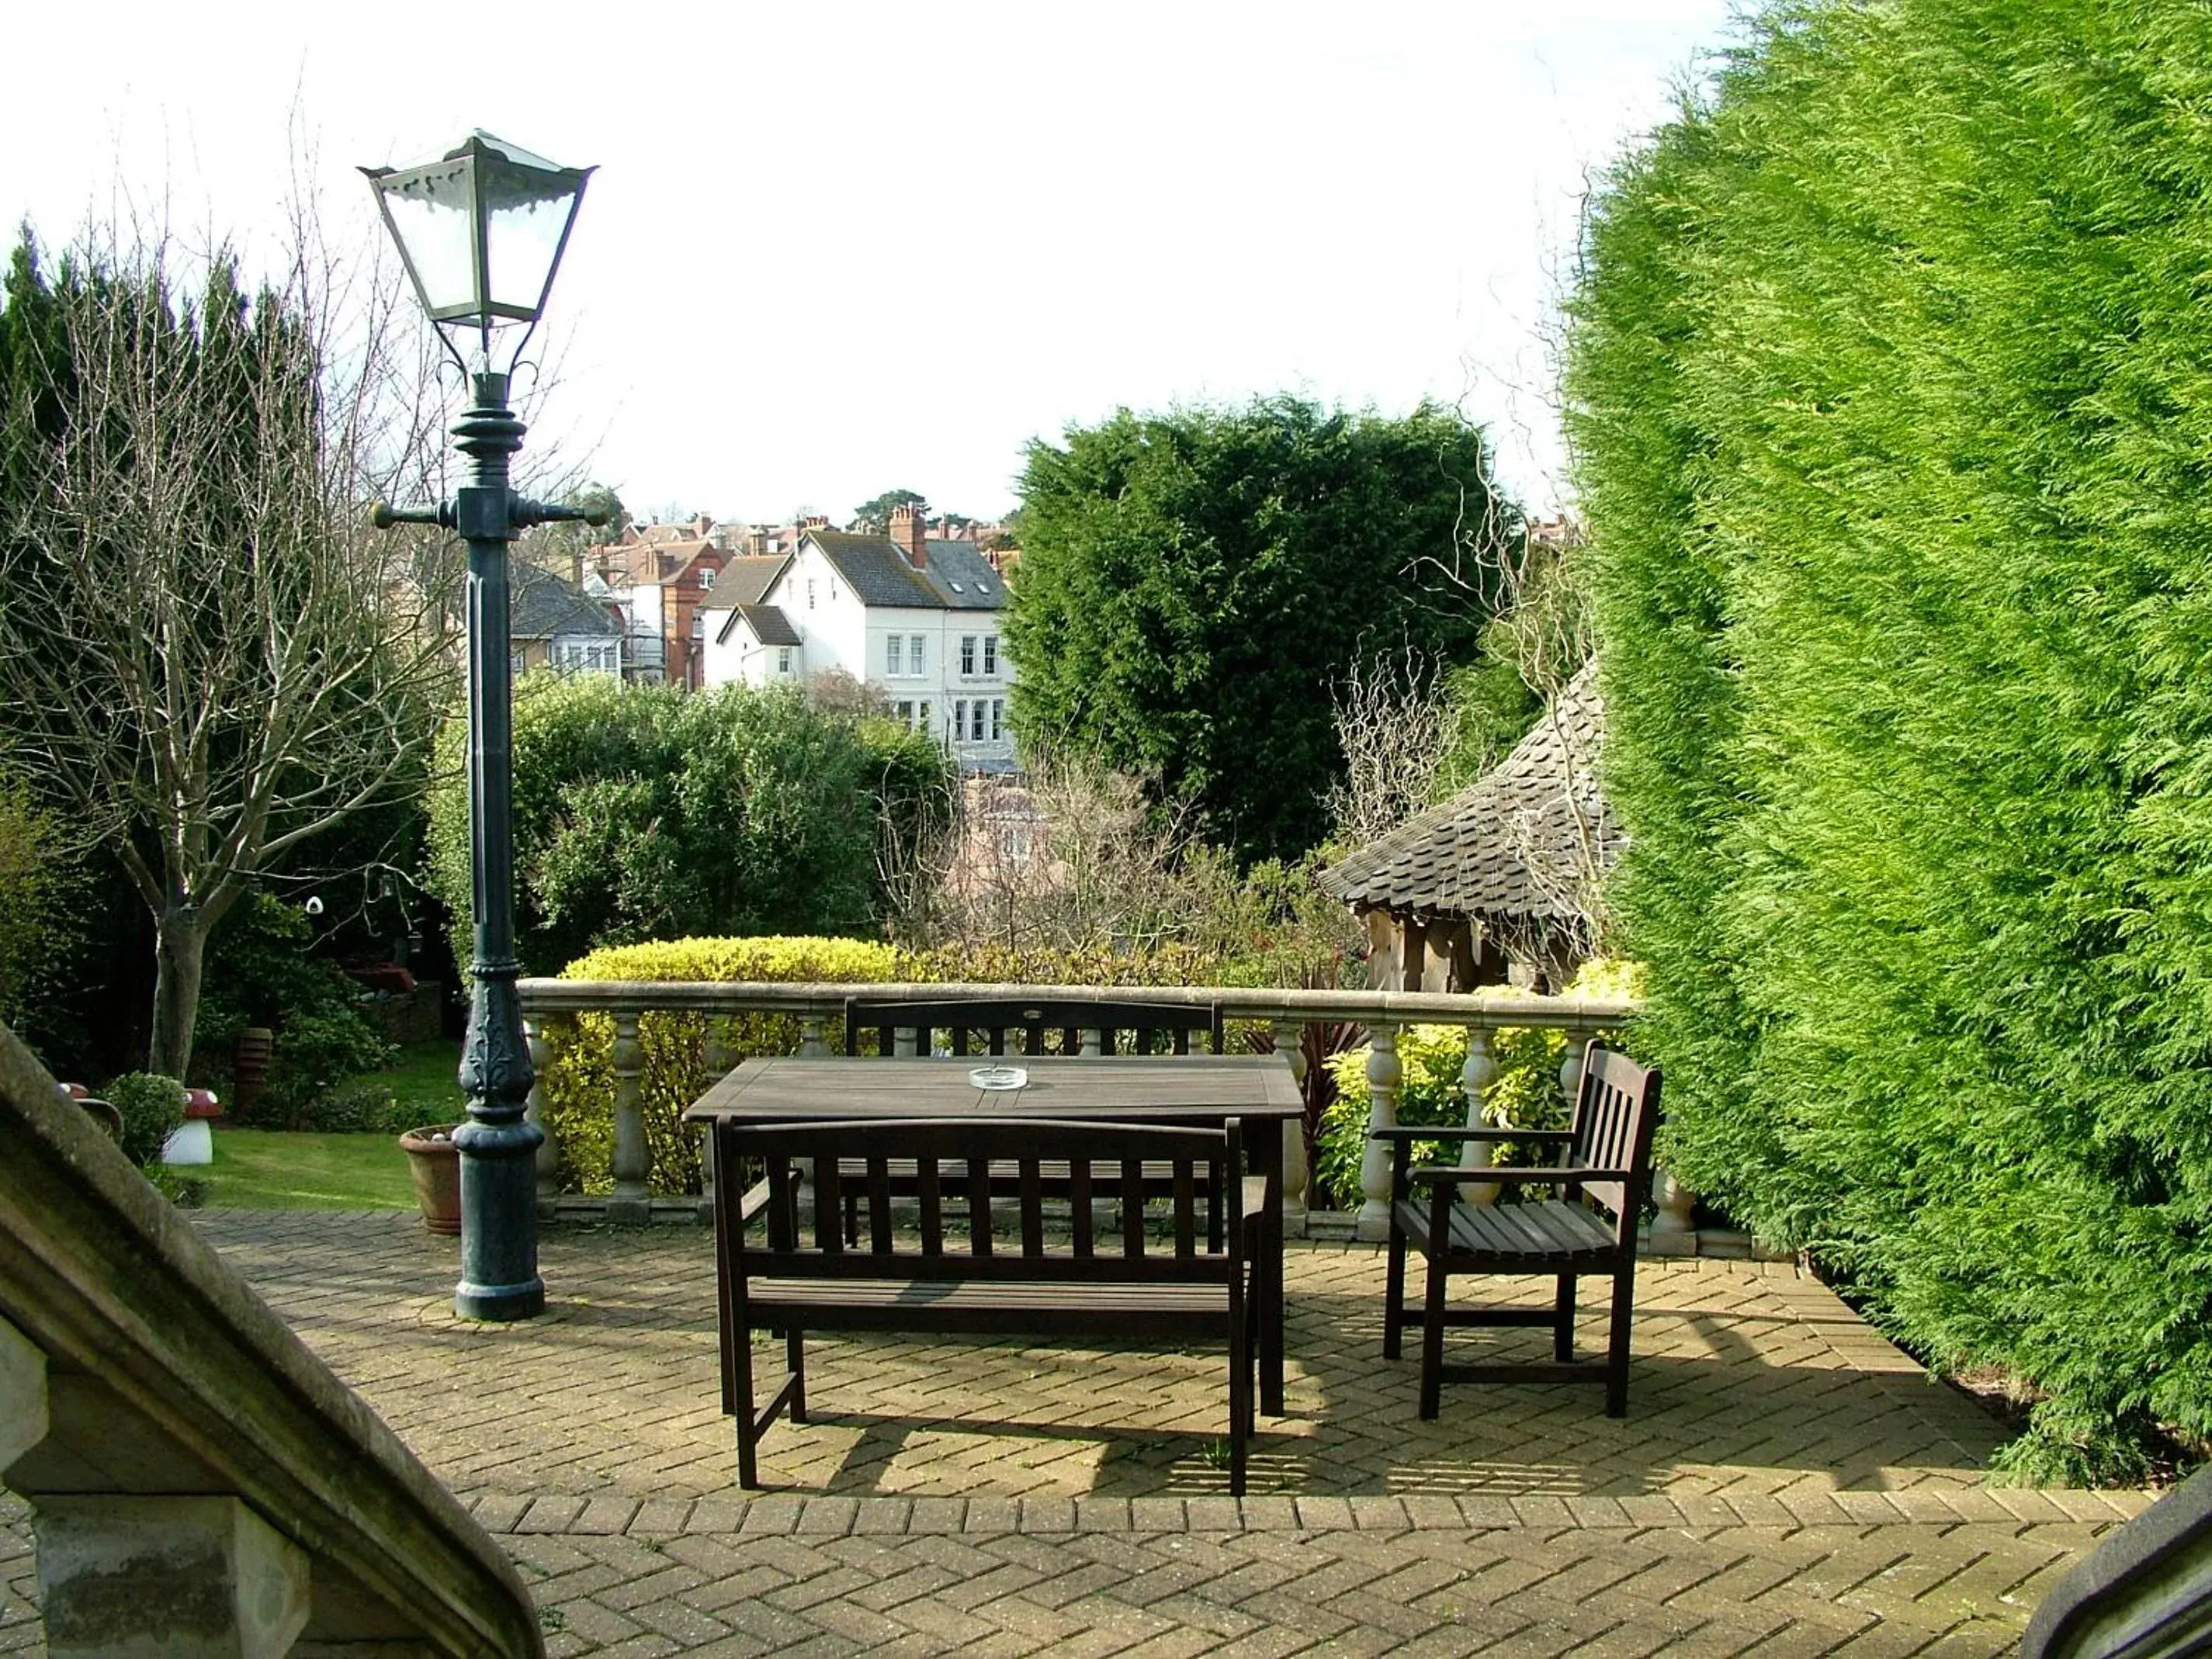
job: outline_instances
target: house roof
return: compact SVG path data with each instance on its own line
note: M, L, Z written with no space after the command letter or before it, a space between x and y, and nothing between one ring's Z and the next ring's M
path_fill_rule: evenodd
M1608 870L1617 860L1624 839L1599 787L1597 768L1603 733L1603 706L1593 661L1583 667L1501 763L1470 787L1356 850L1318 877L1322 890L1347 904L1406 915L1547 921L1571 920L1590 869Z
M921 609L997 610L1004 604L1005 584L973 545L964 542L929 540L927 569L917 573L898 545L887 538L814 529L806 532L866 605Z
M775 578L788 561L787 554L763 556L741 556L730 558L716 578L713 590L717 605L755 605L760 603Z
M561 636L619 637L623 632L621 622L604 605L587 599L559 576L532 565L519 562L511 566L509 634L517 640L549 640Z
M757 604L745 604L736 607L736 613L742 617L756 637L764 645L796 646L803 643L802 637L780 607Z
M1003 607L1006 591L1003 579L974 544L966 541L931 539L928 543L928 567L923 574L946 609L994 611Z

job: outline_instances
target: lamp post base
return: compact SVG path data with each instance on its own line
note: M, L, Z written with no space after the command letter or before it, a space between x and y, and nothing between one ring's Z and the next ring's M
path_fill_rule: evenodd
M535 1317L544 1310L545 1295L543 1279L534 1278L518 1285L482 1285L464 1281L456 1286L454 1303L456 1315L466 1320L495 1322L510 1322Z

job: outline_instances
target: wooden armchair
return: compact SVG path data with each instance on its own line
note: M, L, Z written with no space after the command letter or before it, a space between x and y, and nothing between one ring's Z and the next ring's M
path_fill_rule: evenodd
M1401 1328L1418 1324L1423 1334L1419 1417L1436 1419L1442 1382L1603 1381L1609 1417L1626 1414L1631 1314L1638 1224L1651 1183L1651 1144L1660 1103L1661 1073L1594 1041L1588 1046L1571 1127L1563 1131L1403 1127L1371 1132L1394 1146L1384 1358L1400 1358ZM1443 1364L1445 1327L1549 1325L1554 1333L1554 1364ZM1552 1310L1497 1307L1447 1308L1447 1282L1453 1274L1554 1274L1558 1288ZM1553 1167L1412 1166L1413 1144L1425 1140L1538 1143L1559 1147L1559 1162ZM1613 1279L1610 1340L1603 1362L1573 1362L1576 1279L1597 1274ZM1549 1186L1555 1194L1543 1200L1485 1205L1462 1201L1461 1188L1471 1180L1510 1187ZM1418 1310L1405 1304L1406 1257L1409 1243L1426 1260L1425 1298Z

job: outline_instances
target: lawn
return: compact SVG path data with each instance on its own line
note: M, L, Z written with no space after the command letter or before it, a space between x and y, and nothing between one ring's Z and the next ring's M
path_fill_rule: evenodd
M208 1206L268 1209L408 1209L416 1206L407 1163L393 1135L272 1131L218 1127L214 1135L213 1164L178 1169L173 1173L200 1183L203 1203Z
M414 1208L415 1201L406 1158L398 1147L396 1133L284 1132L218 1127L214 1134L214 1163L207 1167L179 1169L177 1175L200 1182L203 1202L209 1206L248 1208ZM405 1047L396 1066L365 1074L361 1080L388 1087L395 1103L394 1120L410 1126L456 1123L465 1115L456 1077L459 1044L441 1040Z

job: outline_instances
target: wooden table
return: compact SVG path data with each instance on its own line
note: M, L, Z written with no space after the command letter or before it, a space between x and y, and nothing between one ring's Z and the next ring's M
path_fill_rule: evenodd
M1277 1417L1284 1411L1283 1126L1303 1120L1304 1101L1285 1055L1249 1056L1006 1057L1028 1072L1029 1083L1019 1090L985 1091L969 1082L969 1073L991 1057L828 1058L757 1057L742 1062L684 1113L686 1121L699 1123L967 1115L1132 1121L1166 1121L1217 1126L1234 1118L1256 1127L1244 1139L1255 1175L1264 1178L1266 1196L1255 1254L1255 1291L1261 1312L1260 1355L1261 1409Z

